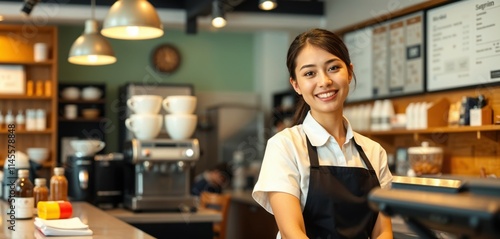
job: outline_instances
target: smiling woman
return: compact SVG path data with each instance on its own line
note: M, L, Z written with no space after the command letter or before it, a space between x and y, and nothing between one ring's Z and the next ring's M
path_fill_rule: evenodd
M330 31L319 29L313 29L297 36L288 50L287 64L290 75L290 82L294 89L301 97L302 105L297 108L295 125L279 132L269 139L267 145L259 177L253 193L253 198L275 217L279 229L278 238L370 238L392 238L392 228L390 218L371 210L368 204L368 194L372 189L380 187L385 188L391 184L392 176L388 168L386 152L379 144L353 131L347 119L343 117L343 105L349 91L349 84L354 77L353 68L347 48L341 39Z

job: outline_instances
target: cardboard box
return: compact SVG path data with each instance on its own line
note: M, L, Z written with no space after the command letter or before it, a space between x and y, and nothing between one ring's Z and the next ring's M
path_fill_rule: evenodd
M25 85L26 83L24 67L21 65L0 65L0 94L20 94L25 95Z

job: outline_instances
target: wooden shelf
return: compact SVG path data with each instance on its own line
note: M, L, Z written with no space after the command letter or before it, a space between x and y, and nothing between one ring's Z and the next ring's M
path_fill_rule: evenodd
M16 129L15 132L16 136L18 134L50 134L54 133L54 130L52 129L41 130L37 131L33 130L33 131L22 130ZM8 134L9 132L7 130L3 129L4 130L0 130L0 134Z
M74 100L63 99L59 99L58 103L71 104L106 104L105 99L91 100L78 99Z
M15 65L20 65L37 66L37 65L44 66L49 66L53 64L54 64L53 60L49 59L50 60L40 62L30 61L8 61L0 60L0 64Z
M103 119L105 118L101 117L100 117L92 119L84 118L80 117L75 119L69 119L62 117L58 118L59 122L90 122L99 122Z
M468 126L446 127L437 127L425 129L408 130L404 129L399 129L384 131L363 131L359 132L360 134L378 136L376 135L382 136L386 135L387 136L394 135L417 134L421 134L444 133L450 133L473 132L497 131L500 131L500 125L486 125L482 126Z
M11 100L52 100L52 96L36 96L18 95L12 95L0 94L0 99Z

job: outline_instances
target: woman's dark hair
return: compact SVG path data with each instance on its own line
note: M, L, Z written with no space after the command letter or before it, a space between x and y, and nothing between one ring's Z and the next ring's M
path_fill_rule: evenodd
M348 50L342 39L337 35L331 31L315 28L298 35L290 45L287 55L287 66L290 76L293 80L297 80L295 72L296 64L296 59L298 55L305 46L309 44L322 49L336 56L348 66L351 64ZM293 125L301 124L306 116L308 111L310 110L310 106L304 101L303 97L299 97L296 110L293 121ZM349 74L353 76L355 81L354 73L350 67L348 67Z

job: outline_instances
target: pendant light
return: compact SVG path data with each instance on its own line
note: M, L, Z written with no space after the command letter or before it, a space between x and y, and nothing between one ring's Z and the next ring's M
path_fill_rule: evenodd
M276 8L277 6L277 1L275 0L260 0L259 3L259 7L260 9L268 11Z
M68 60L70 63L82 65L104 65L111 64L116 62L116 58L113 51L111 46L105 38L99 33L98 26L98 22L94 18L95 0L92 0L92 19L85 21L85 28L83 34L75 40L70 50Z
M225 26L227 23L225 16L223 7L220 1L218 0L213 0L212 5L212 19L211 23L213 27L217 28L221 28Z
M163 27L160 19L154 7L146 0L117 0L111 7L105 19L104 18L103 28L101 31L102 35L111 38L130 40L139 40L157 38L163 36Z

